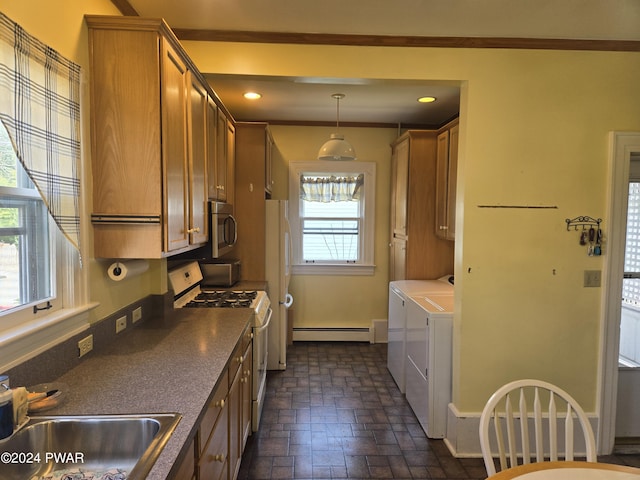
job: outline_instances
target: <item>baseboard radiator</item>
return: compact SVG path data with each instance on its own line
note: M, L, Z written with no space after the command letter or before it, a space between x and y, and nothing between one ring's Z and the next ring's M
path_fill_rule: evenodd
M315 328L293 327L293 341L345 341L370 342L371 335L369 328Z

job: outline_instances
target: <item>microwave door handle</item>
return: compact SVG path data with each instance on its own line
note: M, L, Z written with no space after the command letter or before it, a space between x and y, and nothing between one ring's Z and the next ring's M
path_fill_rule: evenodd
M222 228L223 233L222 237L222 242L224 245L228 245L228 232L229 228L228 224L229 220L229 217L225 217L223 221L223 230Z
M238 234L237 227L237 222L234 216L232 215L229 216L233 224L233 241L231 244L231 245L235 245L237 241Z
M232 246L237 242L237 221L231 214L224 219L223 237L223 241L225 245ZM228 238L233 235L233 242Z

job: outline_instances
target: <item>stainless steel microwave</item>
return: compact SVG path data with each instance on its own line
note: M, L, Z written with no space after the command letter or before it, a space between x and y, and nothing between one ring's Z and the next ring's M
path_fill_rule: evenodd
M229 204L215 201L210 201L211 227L210 237L211 241L213 258L218 258L227 254L232 250L237 240L237 222L233 215L233 206Z

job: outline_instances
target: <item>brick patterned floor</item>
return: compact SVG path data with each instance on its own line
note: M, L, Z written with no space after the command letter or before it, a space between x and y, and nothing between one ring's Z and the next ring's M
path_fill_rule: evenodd
M260 430L249 438L239 474L239 480L292 479L485 479L486 473L482 459L457 459L451 455L442 440L433 440L426 437L404 397L399 391L386 366L386 344L314 342L296 342L288 350L286 371L268 373L266 398ZM603 461L640 466L640 455L604 456Z

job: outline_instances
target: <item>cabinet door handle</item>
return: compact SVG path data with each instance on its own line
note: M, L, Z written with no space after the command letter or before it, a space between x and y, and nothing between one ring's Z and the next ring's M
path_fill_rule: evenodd
M225 400L223 399L222 399L214 403L215 407L223 408L225 404Z
M226 457L225 456L224 454L219 454L215 455L209 455L208 458L209 461L214 461L223 463L224 462Z

